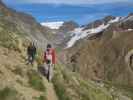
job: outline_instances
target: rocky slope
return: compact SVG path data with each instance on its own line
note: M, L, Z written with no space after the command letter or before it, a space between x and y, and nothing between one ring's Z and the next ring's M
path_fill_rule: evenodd
M75 22L73 21L66 21L68 22L64 22L63 24L59 29L60 32L64 32L65 33L73 30L78 27L80 26Z
M132 91L126 91L122 89L115 88L113 85L106 83L98 81L96 82L89 80L86 81L77 74L72 72L66 68L65 67L65 66L59 63L56 67L54 79L53 78L53 82L55 89L55 90L59 99L60 100L133 100L131 99L132 95Z
M124 87L133 87L133 77L132 62L132 58L131 58L133 54L132 52L133 44L132 46L133 39L132 41L133 36L132 32L133 34L132 27L133 29L132 22L132 14L130 14L130 15L117 22L111 24L109 27L99 34L94 34L93 36L84 38L85 39L80 40L71 48L67 51L68 63L70 63L70 66L76 66L76 71L80 73L80 74L84 79L88 79L104 81L108 81L114 84L120 85Z
M9 8L4 4L3 5L2 1L0 1L0 15L1 15L0 17L4 18L7 21L17 26L15 27L22 32L21 33L25 34L28 37L37 43L39 44L37 45L41 45L46 46L44 45L48 42L46 38L48 37L50 32L52 32L48 29L50 28L43 27L38 23L36 21L33 17L27 14L20 12L18 12L14 10Z

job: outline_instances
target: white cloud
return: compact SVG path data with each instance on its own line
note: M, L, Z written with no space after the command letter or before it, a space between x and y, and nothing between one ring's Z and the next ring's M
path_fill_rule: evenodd
M5 1L9 2L13 1L12 2L14 1L14 3L34 3L49 4L49 3L52 4L68 4L72 5L87 4L96 4L109 3L124 2L133 2L132 0L5 0Z

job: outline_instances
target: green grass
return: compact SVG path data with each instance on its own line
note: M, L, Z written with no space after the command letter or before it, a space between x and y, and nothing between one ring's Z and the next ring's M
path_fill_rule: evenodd
M1 90L0 91L0 100L18 100L17 93L17 91L8 87L5 88Z
M107 86L106 85L107 89L109 87L114 87L119 91L120 91L127 96L133 99L133 87L126 85L122 85L110 82L106 82Z
M108 93L107 95L107 92L109 92L103 89L105 88L100 88L97 86L95 86L95 85L82 80L80 80L80 84L81 90L84 90L79 93L82 95L83 100L113 100L112 96L110 96L112 95Z
M67 94L65 86L63 82L59 81L60 79L57 78L58 76L54 78L53 81L55 90L57 95L59 99L60 100L71 100Z
M35 100L46 100L46 97L42 95L38 97L35 97Z
M29 79L29 82L30 86L39 91L43 91L44 92L45 91L45 87L43 83L43 81L39 74L35 71L34 70L30 70L27 74Z
M43 56L44 54L43 53L44 51L40 49L38 49L36 57L36 60L39 66L40 65L43 63Z
M61 70L60 67L61 69L63 65L59 64L58 63L55 67L56 69L55 70L55 74L52 81L57 95L59 99L60 100L71 100L71 99L68 94L66 89L67 87L66 88L66 83L63 82L65 82L64 77L65 79L65 75L63 75Z
M59 54L62 50L62 48L61 47L57 47L56 50L57 54L59 51Z
M86 81L81 78L78 74L70 72L67 69L63 68L63 65L58 65L56 69L54 77L53 82L56 92L57 96L58 96L59 100L113 100L112 95L108 93L107 95L107 91L102 88L97 88L99 87L95 84L90 82L91 81Z
M15 49L13 50L19 51L19 48L17 47L18 45L18 39L20 39L24 38L24 34L23 34L18 30L16 25L13 23L9 22L3 18L0 18L0 23L1 21L0 26L0 45L10 49Z

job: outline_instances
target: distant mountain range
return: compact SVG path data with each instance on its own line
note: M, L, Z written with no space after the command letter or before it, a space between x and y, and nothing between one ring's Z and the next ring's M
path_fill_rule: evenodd
M61 46L65 47L67 42L70 40L71 36L70 32L71 34L71 30L72 31L80 26L75 22L73 21L67 21L65 22L61 21L57 22L59 21L55 22L42 22L41 25L50 29L51 31L51 37L48 38L51 40L57 47L57 45L63 47Z
M120 17L108 16L100 20L97 20L93 22L83 26L75 29L72 31L71 32L72 37L68 43L67 44L67 48L72 47L76 42L77 41L84 38L89 37L91 37L99 33L103 32L114 24L118 25L120 27L113 31L120 31L120 30L122 31L129 30L133 29L132 19L133 17L132 13L130 14L126 17Z
M75 43L81 39L83 39L87 37L90 37L95 36L95 35L104 31L114 24L114 23L118 23L120 24L119 26L124 28L126 30L131 30L132 28L132 22L129 21L133 19L132 18L133 14L131 13L126 17L117 17L113 16L109 15L111 16L106 16L105 18L97 20L86 25L81 26L80 27L77 23L73 21L63 22L64 21L57 22L59 21L55 22L45 22L41 23L41 25L46 27L54 31L51 32L55 34L58 35L53 37L55 41L58 40L62 40L57 42L59 43L57 44L63 44L65 48L69 48L73 46ZM117 31L122 29L116 29ZM65 40L65 44L64 44L64 40ZM66 46L68 47L65 47Z

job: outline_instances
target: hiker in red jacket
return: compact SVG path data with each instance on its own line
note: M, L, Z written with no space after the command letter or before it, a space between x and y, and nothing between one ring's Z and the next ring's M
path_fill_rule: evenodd
M52 81L51 80L53 76L53 69L55 62L55 51L52 47L50 43L49 45L48 43L46 51L44 53L44 61L46 64L48 68L48 72L47 77L48 81Z

